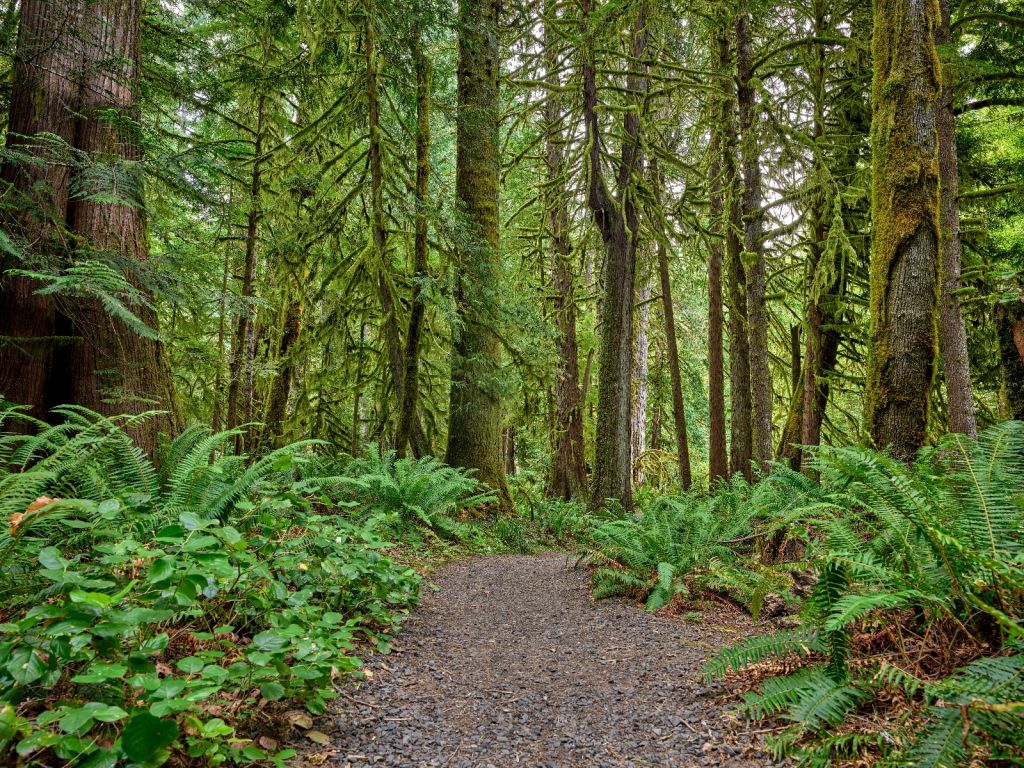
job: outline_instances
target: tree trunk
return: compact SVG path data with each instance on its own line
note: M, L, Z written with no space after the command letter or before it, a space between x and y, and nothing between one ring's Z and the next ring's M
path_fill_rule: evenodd
M253 148L253 165L250 178L242 283L240 297L247 303L254 296L254 291L259 222L262 217L262 161L266 98L261 92L256 103L256 123ZM250 346L249 342L256 308L246 303L241 310L237 321L233 346L233 354L229 374L228 400L226 422L227 429L235 429L241 425L240 409L243 414L248 409L245 403L240 403L243 386L253 362L249 356ZM237 452L241 450L243 441L240 435L235 442Z
M68 145L73 143L79 95L77 81L82 65L80 26L84 0L23 0L14 66L6 147L10 150L26 153L40 159L39 165L7 159L0 170L0 178L12 186L21 215L4 215L3 228L31 254L46 258L64 252L68 246L62 235L69 201L70 163L53 162L52 151L60 152L59 146L49 150L39 134L52 134ZM55 308L53 298L33 294L40 286L28 277L4 276L5 270L22 266L18 261L6 255L0 259L0 396L12 402L30 406L30 415L42 419L54 401L50 393L50 373L55 332ZM6 429L22 429L17 422L8 422Z
M142 213L142 180L137 168L141 155L137 125L140 58L141 0L99 0L86 8L83 24L85 59L79 122L76 131L76 148L93 161L127 169L128 178L117 179L120 201L106 202L110 189L88 189L88 178L79 179L80 192L102 195L98 201L80 193L69 206L68 219L83 248L137 262L148 258L147 234ZM147 421L128 431L141 447L151 454L157 450L159 433L173 431L177 425L177 407L171 370L159 339L144 337L105 311L97 299L75 301L69 313L78 340L70 349L68 370L54 372L71 380L70 401L109 415L164 409L165 415ZM133 308L146 325L158 332L156 312L142 304Z
M737 143L735 118L736 100L732 75L732 55L727 32L723 26L719 33L719 69L725 94L722 100L720 118L722 183L725 190L728 210L725 225L725 254L727 274L729 311L729 352L731 415L730 424L730 473L740 473L748 480L752 478L752 415L749 338L747 331L747 304L745 271L742 261L742 245L739 234L743 229L741 198L734 191L740 186L736 160Z
M429 453L429 446L420 426L417 414L419 378L420 348L426 309L426 281L429 276L429 228L428 217L431 137L430 128L432 65L422 50L422 32L417 32L412 51L416 77L417 121L416 142L416 210L414 228L414 294L409 319L403 356L404 371L400 411L395 443L399 455L403 455L415 432L421 436L413 445L414 454L418 457Z
M742 210L744 230L744 261L748 261L746 279L752 409L753 453L762 471L766 471L772 456L772 385L768 347L768 318L766 302L766 268L763 247L763 226L761 178L757 130L757 101L753 86L753 43L747 1L743 0L736 24L737 99L738 103L743 179Z
M725 203L723 187L722 144L722 129L719 125L713 132L709 152L711 160L709 171L709 184L711 241L709 250L708 273L708 366L709 410L709 488L713 488L718 481L727 477L728 469L725 423L724 358L723 342L724 328L724 313L722 284L725 243L723 234L730 224L724 220Z
M689 490L692 485L692 478L680 364L676 333L670 280L667 248L664 241L660 241L658 247L659 274L666 343L672 390L672 405L675 431L677 459L680 482L683 490ZM719 354L721 354L721 326L719 326ZM724 445L722 457L724 463Z
M652 290L651 280L647 279L639 291L639 312L637 312L632 371L633 387L633 400L631 432L631 467L633 483L640 486L644 481L644 476L639 464L639 460L646 447L647 429L646 431L648 396L649 352L650 342L648 330L650 322Z
M302 302L298 300L289 301L285 314L283 331L280 339L277 359L278 371L273 380L264 425L263 436L261 440L265 447L273 446L281 434L291 389L294 367L291 357L293 349L298 340L301 328Z
M469 242L463 242L459 248L458 279L455 298L459 323L454 333L448 437L446 460L450 465L476 469L478 478L499 491L503 509L511 506L501 453L502 395L497 378L501 377L501 347L497 335L491 330L500 296L501 270L498 211L500 161L498 141L499 99L498 81L500 68L497 25L499 9L498 0L459 0L458 126L457 130L456 193L471 234Z
M648 42L646 1L641 0L632 34L632 53L638 72L628 76L626 89L632 106L623 116L623 137L617 177L618 199L613 199L606 183L602 165L596 75L593 51L585 50L582 71L585 127L589 153L589 176L588 203L601 234L605 250L604 293L601 317L601 342L598 388L598 403L592 502L599 507L609 499L617 500L627 510L632 508L632 495L630 457L631 375L634 284L639 216L634 194L636 179L642 171L643 160L640 142L640 114L642 93L647 89L645 64ZM584 24L592 24L593 0L582 0Z
M873 155L872 244L870 283L871 334L866 391L866 422L876 446L907 462L925 442L930 408L929 398L936 357L935 313L938 301L939 179L937 112L941 96L941 75L937 57L935 32L939 24L939 5L910 0L875 0L873 45L874 63L872 138Z
M939 318L939 338L943 364L948 406L949 431L977 437L977 423L971 381L969 355L965 327L959 295L962 251L960 233L959 176L955 137L954 88L952 68L944 65L941 98L936 117L939 150L940 198L941 292ZM950 42L950 0L940 0L941 23L936 34L936 44L942 46Z
M547 92L544 114L544 128L546 140L547 183L545 207L547 212L552 264L553 313L557 332L556 345L558 357L555 392L556 418L549 495L561 499L584 498L588 489L584 460L584 445L572 257L569 227L568 197L565 190L563 153L564 137L561 123L562 115L557 53L549 26L553 23L555 10L550 0L545 6L545 60Z
M998 332L1003 384L1002 398L1005 402L1007 412L1002 415L1006 418L1024 420L1024 301L1017 299L1012 301L996 305L994 312L996 327Z
M804 411L804 373L801 352L800 325L791 326L790 345L791 393L790 404L777 453L778 459L789 463L795 471L800 469L802 455L798 447L800 441Z

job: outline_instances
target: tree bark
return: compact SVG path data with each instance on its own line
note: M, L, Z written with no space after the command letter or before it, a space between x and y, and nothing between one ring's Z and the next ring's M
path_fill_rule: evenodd
M955 137L954 82L952 67L944 66L942 70L942 92L936 118L939 150L940 196L941 294L939 316L939 337L947 397L949 430L976 438L978 429L971 383L970 366L966 332L959 295L962 254L960 233L959 176ZM940 0L941 21L936 36L936 43L941 46L950 42L950 0Z
M417 127L416 138L416 186L415 190L416 208L414 227L414 295L410 312L403 356L404 368L402 396L395 445L397 451L401 456L417 431L420 435L418 457L430 451L419 423L417 408L419 381L420 348L426 309L426 281L429 277L429 225L428 218L431 134L430 130L432 65L422 49L422 33L417 32L412 51L416 78ZM414 442L413 448L415 454L418 448Z
M690 462L687 429L680 364L675 325L669 270L669 262L666 244L661 240L658 247L659 274L667 353L672 387L672 401L677 460L680 482L683 490L689 490L692 485L692 475ZM719 355L721 352L721 329L719 325ZM721 459L724 464L724 445ZM724 433L724 413L722 428ZM719 302L719 314L722 309Z
M936 50L936 30L939 25L938 5L915 0L875 0L873 46L874 62L872 140L873 155L872 244L870 283L871 334L866 393L866 422L876 445L904 461L911 461L926 439L936 354L935 314L938 302L939 180L937 113L941 95L941 75Z
M732 76L733 58L726 26L719 29L718 62L724 91L720 113L722 185L726 193L727 210L724 225L729 311L729 363L731 411L730 420L730 473L740 473L750 481L752 477L752 413L749 339L747 329L747 303L745 271L742 260L742 245L739 233L743 231L741 197L736 192L740 185L736 159L737 147L736 124L736 95Z
M563 499L586 498L587 482L584 459L584 445L573 272L572 267L572 247L570 242L568 201L564 178L562 111L556 49L551 28L555 11L551 0L545 6L545 62L547 91L544 112L547 181L545 205L552 262L553 315L557 332L556 343L558 362L555 392L556 416L551 473L548 494Z
M7 159L0 170L0 178L10 186L20 215L6 215L2 224L12 238L23 245L29 258L51 259L69 248L63 230L69 201L70 163L56 162L50 154L60 147L49 148L39 134L52 134L68 145L73 144L79 95L77 78L82 66L80 27L84 0L23 0L14 66L6 147L39 158L39 165ZM22 266L16 259L6 256L0 260L0 395L11 402L29 406L31 416L45 418L48 407L57 404L51 394L51 368L56 329L53 297L34 295L39 285L29 278L3 275L6 270ZM6 429L24 429L28 426L9 421Z
M253 151L253 163L250 179L242 282L240 295L245 303L253 297L254 293L259 224L262 217L262 180L264 128L265 120L266 96L261 92L257 98ZM233 354L229 374L228 400L226 421L227 429L235 429L241 425L240 410L243 414L249 409L245 402L240 404L244 381L253 362L250 356L250 340L254 320L255 308L247 303L242 309L237 320L233 345ZM236 437L236 450L241 452L243 445L243 435Z
M709 408L709 487L713 488L717 481L727 478L728 473L728 461L726 444L723 337L724 333L724 313L722 284L725 243L725 231L729 225L724 219L725 204L722 175L722 126L717 126L713 132L709 149L710 158L709 177L710 222L711 236L708 265L708 366Z
M583 90L583 110L588 148L588 203L602 237L605 250L604 293L601 317L601 345L599 366L598 401L592 503L599 507L612 498L628 510L632 508L632 492L630 458L632 334L637 237L639 218L635 195L635 179L642 173L643 159L640 142L640 119L641 95L647 87L645 62L648 42L646 1L641 0L632 32L632 54L638 71L627 78L626 90L632 107L623 116L623 137L617 175L618 199L613 198L605 179L602 163L595 62L586 42L582 68ZM593 11L593 0L582 0L583 19L589 35Z
M639 293L639 311L635 313L635 335L633 357L633 400L631 432L631 467L633 484L639 485L644 482L644 476L639 464L639 460L646 447L647 439L646 425L647 421L649 358L650 340L648 331L651 312L652 285L649 279L644 281Z
M757 130L757 100L753 85L753 44L748 3L743 0L736 22L737 95L743 180L742 211L744 230L744 260L747 264L746 280L752 409L753 454L762 471L767 471L772 455L772 383L768 347L768 318L766 300L766 268L763 244L763 226L761 177Z
M120 180L119 196L132 200L103 201L79 193L69 206L68 217L71 228L88 254L115 254L124 260L139 262L148 258L147 235L142 210L142 181L138 166L141 150L137 133L140 59L141 0L99 0L86 8L83 23L85 61L79 122L76 131L76 148L95 163L107 163L125 168L127 177ZM54 370L71 382L70 401L108 415L164 409L165 415L148 420L128 432L150 454L157 450L159 433L173 431L177 425L177 405L169 363L159 338L145 338L106 312L96 298L74 301L69 312L77 340L70 349L68 370ZM142 321L158 332L157 316L153 310L141 304L133 308ZM83 193L110 193L109 189L89 189L89 178L77 181Z
M997 304L994 310L995 322L998 333L1003 385L1002 399L1005 403L1007 412L1002 415L1006 418L1024 420L1024 301L1016 299L1005 303Z
M498 141L499 99L498 79L500 66L497 35L498 0L459 0L458 120L457 129L456 192L472 238L459 248L458 278L455 299L460 324L454 331L448 437L446 460L450 465L476 469L478 478L498 490L503 508L511 508L501 451L502 395L500 389L501 349L499 339L490 326L497 322L501 270L498 211L500 162Z

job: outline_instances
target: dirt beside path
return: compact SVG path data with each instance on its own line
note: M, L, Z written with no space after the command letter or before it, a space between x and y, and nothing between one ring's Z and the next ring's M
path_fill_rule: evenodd
M465 561L447 567L434 579L440 591L428 593L395 642L396 653L369 661L373 677L342 698L328 728L332 742L326 756L330 765L363 766L474 768L524 766L535 768L592 768L610 766L771 766L771 761L742 732L718 688L701 682L701 665L719 647L751 630L733 619L705 614L703 623L651 616L632 603L592 600L583 570L575 570L564 554L548 553L535 556L506 556Z

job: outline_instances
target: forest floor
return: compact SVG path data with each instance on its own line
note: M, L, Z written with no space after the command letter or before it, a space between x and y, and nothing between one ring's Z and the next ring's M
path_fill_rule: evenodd
M535 768L592 768L607 766L772 766L772 762L733 712L735 705L720 686L703 683L701 665L722 646L756 630L751 621L725 607L683 619L649 614L633 602L592 599L585 570L572 568L575 559L561 552L537 555L478 558L454 563L435 573L436 592L426 589L421 607L406 621L390 655L369 659L369 678L346 692L321 727L331 740L318 751L308 751L296 762L358 768L362 766L473 768L524 766Z

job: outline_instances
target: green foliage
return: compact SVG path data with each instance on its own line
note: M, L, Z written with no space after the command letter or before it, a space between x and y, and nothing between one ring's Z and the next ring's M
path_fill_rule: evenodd
M753 717L782 715L795 724L774 742L780 754L794 754L802 764L821 765L870 752L899 764L954 767L979 759L1019 761L1024 755L1024 656L1020 655L1022 597L1021 538L1024 522L1024 423L1010 422L989 429L975 442L955 434L926 449L912 466L860 447L820 448L815 459L823 478L823 494L791 509L787 521L808 526L818 579L804 608L805 627L773 636L750 639L719 654L706 668L711 676L751 667L769 658L785 658L801 667L785 676L766 679L744 697L744 709ZM836 733L833 727L866 706L878 707L895 696L925 710L925 728L898 727L892 737L875 730Z
M425 526L445 538L461 540L473 535L470 527L456 519L456 515L469 513L496 500L495 492L481 487L468 471L447 466L433 457L397 459L395 451L384 451L375 445L370 445L364 458L353 460L343 467L341 475L333 479L336 489L352 497L363 515L377 517L386 525L398 531L404 531L416 526Z
M282 763L292 752L267 750L252 742L254 715L271 716L290 701L320 713L334 693L333 677L353 672L361 665L353 650L358 637L385 642L401 614L417 601L419 577L379 553L389 545L372 525L323 507L320 483L310 476L298 479L293 467L304 462L304 445L291 446L250 463L223 451L230 434L191 429L173 441L159 470L141 456L118 426L131 419L105 419L83 411L65 409L66 422L35 437L3 436L0 482L8 525L0 540L4 576L0 631L0 758L110 766L121 764L157 765L171 758L219 763Z
M678 595L684 598L695 592L714 592L726 595L756 612L766 592L786 590L791 581L782 569L762 565L750 550L744 551L739 545L754 538L755 527L782 498L805 492L804 484L795 473L785 473L778 478L753 487L738 479L717 494L707 497L696 495L638 497L639 515L611 520L593 529L589 534L590 544L583 555L584 562L597 566L593 574L594 592L599 598L628 593L645 600L647 610L656 610L668 604Z

